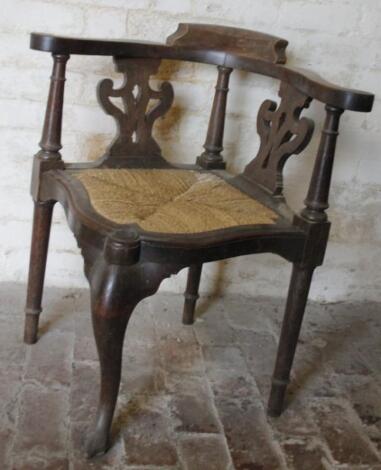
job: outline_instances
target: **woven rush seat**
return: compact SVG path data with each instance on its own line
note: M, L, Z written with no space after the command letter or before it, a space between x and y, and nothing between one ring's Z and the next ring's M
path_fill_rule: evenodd
M262 225L273 224L278 217L275 212L236 188L214 174L188 170L164 169L88 169L74 175L82 183L88 194L90 202L96 212L105 218L119 224L137 224L146 231L168 233L197 233L245 225Z

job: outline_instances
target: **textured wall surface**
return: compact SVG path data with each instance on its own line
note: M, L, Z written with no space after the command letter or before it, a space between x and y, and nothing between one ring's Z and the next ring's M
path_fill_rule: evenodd
M161 41L176 28L178 22L205 22L245 27L276 34L289 40L289 65L313 68L330 81L379 93L381 74L381 4L374 0L228 0L220 1L176 0L2 0L0 22L0 147L2 164L0 190L0 244L1 280L25 281L26 277L30 236L32 204L28 193L32 156L38 147L51 66L50 54L28 50L28 32L42 31L65 35L116 38L136 38ZM344 113L338 146L329 214L334 225L325 264L317 271L311 294L313 298L325 301L370 298L377 299L381 282L379 267L381 260L381 205L380 102L377 97L372 114ZM96 105L95 86L102 77L115 76L110 58L73 56L68 64L62 155L68 161L88 161L101 155L114 131L113 121ZM170 78L174 85L176 98L174 107L155 130L165 155L173 161L193 162L204 141L216 74L214 66L188 64L162 63L161 78ZM254 119L260 104L265 98L276 98L278 83L261 77L235 71L231 80L224 154L232 171L239 171L256 152L258 144ZM211 265L205 270L203 290L211 292L225 290L246 294L285 295L290 265L273 255L259 255ZM47 285L85 286L81 260L73 237L67 227L62 209L56 208L47 273ZM318 124L313 141L306 152L289 160L286 169L286 193L290 204L296 211L302 207L320 131ZM183 290L185 273L163 283L164 290ZM320 121L323 116L322 105L314 102L306 114Z

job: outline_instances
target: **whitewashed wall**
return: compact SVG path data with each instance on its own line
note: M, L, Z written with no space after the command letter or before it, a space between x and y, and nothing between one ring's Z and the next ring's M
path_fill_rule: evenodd
M164 41L166 36L175 30L178 22L205 22L252 28L289 39L289 65L314 68L330 80L346 86L362 88L379 94L381 75L381 3L376 0L220 0L2 0L0 20L0 153L1 157L0 204L0 281L26 281L32 206L28 191L32 159L40 136L51 65L49 54L28 50L28 33L35 31L77 36L116 38L135 38ZM330 213L333 229L325 265L317 271L312 291L312 298L328 301L350 299L379 299L381 280L381 221L381 121L380 102L377 96L373 114L345 113L337 153ZM113 132L113 122L97 107L94 88L99 80L113 74L110 58L73 56L68 63L68 76L64 118L63 155L67 161L94 159L101 154ZM203 145L216 74L215 67L186 64L182 66L163 64L162 77L170 77L175 87L176 99L175 106L156 131L166 155L173 161L193 162ZM238 171L255 154L258 144L255 127L256 112L262 99L276 97L277 82L235 71L232 76L224 152L231 170ZM285 295L290 265L273 255L260 255L207 266L203 286L204 292L223 291L254 295ZM85 286L82 261L61 209L56 209L47 273L47 285ZM286 169L286 193L293 208L298 211L302 206L317 144L318 126L311 149L299 156L290 159ZM164 282L162 289L181 291L186 280L183 274ZM322 119L322 105L314 103L307 113L314 118Z

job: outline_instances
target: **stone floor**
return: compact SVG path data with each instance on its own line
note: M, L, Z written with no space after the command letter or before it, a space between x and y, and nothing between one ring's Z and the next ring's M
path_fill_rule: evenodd
M182 297L174 295L158 295L142 302L130 322L124 353L123 380L113 431L113 446L106 456L90 462L84 459L82 450L87 428L94 414L98 389L98 364L92 336L87 291L47 289L38 344L26 347L22 342L22 307L24 296L24 286L7 284L0 287L0 469L30 470L39 469L135 469L241 470L276 469L381 469L381 323L380 306L375 304L353 304L309 305L299 346L286 410L280 419L266 418L265 410L284 301L278 299L230 297L219 299L200 298L197 321L193 327L181 326Z

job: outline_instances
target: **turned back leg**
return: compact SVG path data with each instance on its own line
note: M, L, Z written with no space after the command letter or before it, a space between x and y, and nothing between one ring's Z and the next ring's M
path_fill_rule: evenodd
M271 416L279 416L282 411L287 386L289 382L290 373L296 349L310 286L314 268L295 265L293 267L286 308L278 348L277 357L274 371L271 390L268 405L268 414Z
M202 268L202 264L196 264L189 267L187 282L186 290L184 294L185 299L184 303L183 316L183 324L188 325L193 324L194 320L194 316L196 303L199 296L199 287L201 275Z
M39 316L42 310L41 304L49 240L52 216L52 213L54 205L54 201L42 202L35 202L32 235L32 240L30 256L30 260L25 313L25 319L24 342L31 345L37 341L37 337Z

